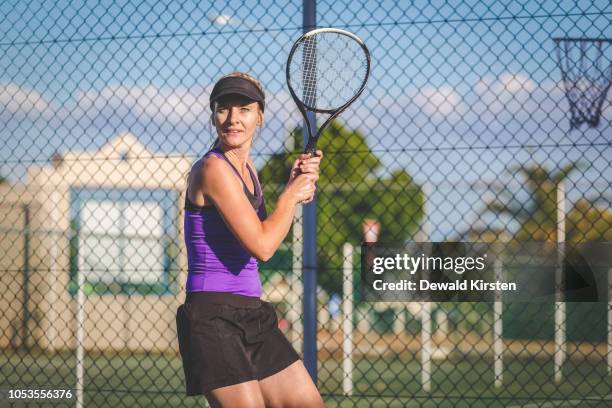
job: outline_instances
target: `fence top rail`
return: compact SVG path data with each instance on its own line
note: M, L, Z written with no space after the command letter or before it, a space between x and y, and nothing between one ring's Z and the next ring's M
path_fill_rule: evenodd
M555 37L554 36L553 41L558 42L566 41L575 42L599 42L612 43L612 38L593 38L565 37Z

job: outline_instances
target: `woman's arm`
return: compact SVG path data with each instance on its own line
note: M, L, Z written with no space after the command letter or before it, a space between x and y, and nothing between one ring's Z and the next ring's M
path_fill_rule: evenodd
M296 177L289 183L279 198L275 209L263 222L259 219L256 212L245 195L241 184L228 164L221 159L211 156L204 161L201 170L201 188L206 197L210 198L233 234L250 253L259 260L266 261L272 256L289 231L295 212L295 206L300 202L310 200L314 194L315 190L314 184L318 178L318 173L306 173Z

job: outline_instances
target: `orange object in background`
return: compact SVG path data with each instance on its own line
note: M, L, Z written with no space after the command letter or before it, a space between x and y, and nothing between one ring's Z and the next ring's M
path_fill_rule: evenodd
M364 242L377 242L380 230L380 223L375 220L371 219L364 219L363 226L363 232Z

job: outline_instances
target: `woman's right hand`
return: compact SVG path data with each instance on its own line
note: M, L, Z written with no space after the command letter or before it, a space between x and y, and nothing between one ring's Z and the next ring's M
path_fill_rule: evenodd
M302 173L293 178L287 185L283 193L295 204L302 203L306 203L312 201L316 190L316 182L318 178L318 174L314 173Z

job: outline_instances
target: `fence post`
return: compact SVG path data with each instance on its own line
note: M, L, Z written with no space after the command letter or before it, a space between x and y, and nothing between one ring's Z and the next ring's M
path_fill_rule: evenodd
M30 241L30 213L28 203L22 206L24 214L24 246L23 269L23 312L21 345L25 350L29 350L28 338L29 332L29 322L30 318L29 305L29 257L30 251L29 247Z
M352 376L353 368L352 356L353 346L353 246L347 242L343 247L343 299L342 303L343 317L343 330L344 334L343 347L343 393L350 396L353 392L353 380Z
M427 392L431 391L431 360L432 348L431 341L432 333L431 310L431 302L420 302L421 324L421 379L423 390ZM430 186L426 181L423 185L423 221L419 232L418 241L423 243L429 241L431 235L428 216L428 198L430 194Z
M290 288L289 293L290 299L288 299L290 305L295 305L299 304L299 294L303 293L302 276L302 270L301 266L303 255L303 229L302 206L297 206L292 231L292 270L290 282ZM303 352L302 345L302 341L303 327L300 313L294 307L290 307L287 313L288 319L291 324L290 339L295 349L299 352Z
M53 191L50 196L50 203L52 207L50 211L50 223L52 230L51 234L46 238L51 240L50 257L50 263L49 286L50 290L49 294L48 325L48 343L51 350L54 350L57 337L57 314L56 312L58 296L58 260L59 252L58 248L59 242L64 243L65 235L60 231L59 220L58 207L60 199L60 195L57 191Z
M400 304L392 308L394 312L393 331L395 335L401 335L406 329L406 324L407 320L406 315L406 308L404 304Z
M565 192L563 179L557 185L556 199L557 205L557 254L556 279L556 291L555 314L554 318L555 324L555 340L554 363L554 380L559 383L562 379L562 366L566 356L566 343L566 329L565 325L566 315L566 306L563 297L562 291L564 287L563 282L563 265L564 253L565 231Z
M495 292L494 313L494 322L493 326L494 340L494 364L495 386L498 388L502 386L503 382L503 309L502 294L499 290ZM501 257L501 251L497 251L494 266L496 281L503 281L503 265Z
M427 392L431 391L431 352L432 354L431 341L432 328L431 319L431 302L421 302L421 366L422 364L421 377L423 390Z
M314 383L317 384L317 299L316 295L317 289L316 222L316 211L317 201L316 196L314 200L303 207L304 221L304 254L303 258L304 306L304 363ZM316 0L303 0L303 32L307 32L316 27ZM308 112L307 116L312 129L316 129L316 118L314 113ZM308 138L307 127L303 125L303 134L304 146L306 146Z
M608 271L608 312L607 316L608 320L608 338L607 336L608 341L607 354L608 372L609 376L612 372L612 298L610 295L612 292L612 268L609 268Z
M84 373L84 349L83 351L84 343L84 304L85 298L83 289L85 281L83 271L77 267L77 294L76 303L77 307L76 320L76 396L76 408L83 408Z

